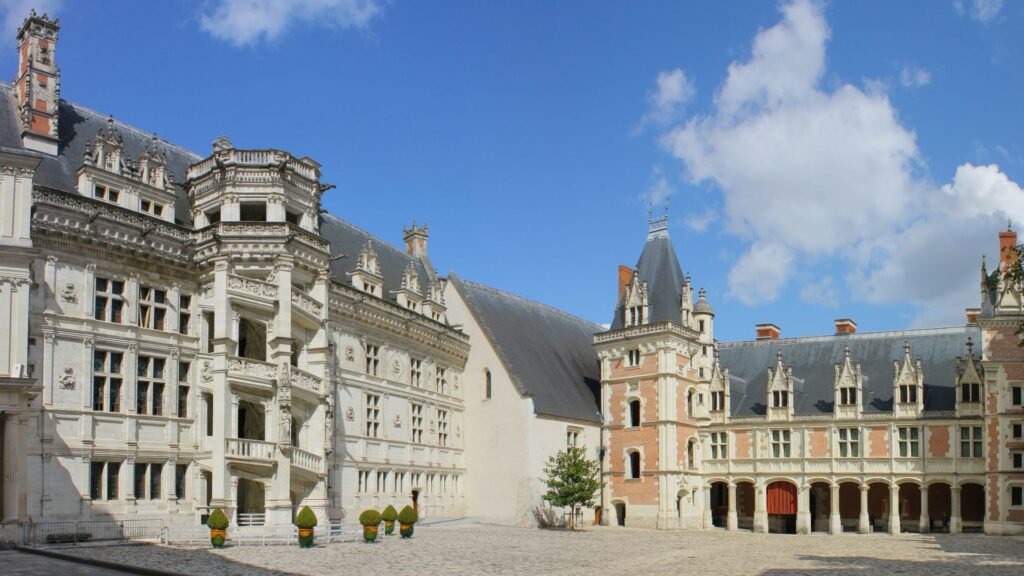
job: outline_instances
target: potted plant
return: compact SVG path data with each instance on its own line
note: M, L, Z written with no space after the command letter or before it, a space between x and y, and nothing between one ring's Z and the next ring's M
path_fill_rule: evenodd
M220 508L216 508L210 515L207 520L207 525L210 531L211 542L214 548L223 548L226 537L226 530L229 525L229 520L226 514Z
M404 538L411 538L413 534L414 525L418 520L418 514L411 506L406 505L397 516L397 519L400 525L400 535Z
M360 514L359 521L363 528L364 541L371 543L375 541L377 537L379 525L381 522L381 515L377 510L369 509Z
M388 505L381 514L381 517L384 522L385 530L385 535L392 535L394 528L394 523L398 516L398 513L392 505Z
M318 522L316 516L308 506L304 506L297 515L294 521L295 526L298 528L298 539L300 547L305 548L311 547L314 541L314 528Z

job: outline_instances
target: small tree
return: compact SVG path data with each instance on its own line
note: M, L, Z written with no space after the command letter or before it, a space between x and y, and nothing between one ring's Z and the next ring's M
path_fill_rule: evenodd
M603 484L599 478L600 471L598 461L587 459L584 448L570 447L565 451L561 451L550 457L544 469L546 476L544 480L548 490L543 499L555 507L569 508L569 513L572 519L570 526L574 531L576 527L575 512L577 506L593 506L598 493Z
M1002 273L1002 278L1003 284L1019 288L1024 286L1024 245L1019 244L1006 248L1006 254L1001 254L1001 259L1006 259L1006 266ZM986 289L990 291L996 291L999 287L999 283L998 274L985 279ZM1023 338L1017 345L1024 348L1024 320L1018 324L1015 334Z

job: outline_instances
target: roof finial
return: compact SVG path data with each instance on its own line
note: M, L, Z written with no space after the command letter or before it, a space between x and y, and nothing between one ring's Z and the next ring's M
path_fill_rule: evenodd
M1007 231L1012 231L1012 219L1008 218Z
M664 208L664 217L667 219L669 215L669 207L670 197L666 197L665 199Z
M967 344L966 344L968 352L968 357L972 359L973 359L973 342L971 337L969 336L967 340Z
M782 354L781 349L780 347L777 351L776 357L777 359L777 363L780 364L782 363Z
M905 357L909 357L910 353L910 348L908 339L904 339L903 350L904 348L904 353Z
M851 359L850 358L850 349L848 345L848 344L844 346L844 355L847 360Z
M648 216L649 222L653 221L653 202L649 202L648 205Z

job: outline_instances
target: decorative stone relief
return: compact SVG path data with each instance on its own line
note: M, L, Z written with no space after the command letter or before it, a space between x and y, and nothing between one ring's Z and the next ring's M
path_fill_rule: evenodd
M392 363L392 371L394 376L397 377L401 374L402 368L401 364L396 358Z
M64 369L64 373L60 379L60 384L62 389L70 390L74 390L77 384L76 379L73 368L69 367Z
M214 379L211 373L210 374L211 366L210 361L203 361L201 372L201 378L203 382L210 382Z
M345 348L345 360L349 362L353 362L354 360L354 348L351 346L349 346Z
M352 406L350 406L346 408L345 415L345 419L350 422L354 421L354 410Z
M400 416L396 415L394 418L393 423L394 428L401 428L402 425Z
M71 282L67 282L61 291L60 296L62 301L69 303L77 303L77 288L75 284Z

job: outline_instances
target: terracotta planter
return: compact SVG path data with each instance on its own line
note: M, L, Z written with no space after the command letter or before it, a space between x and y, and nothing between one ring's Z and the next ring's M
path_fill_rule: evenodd
M385 535L392 535L394 530L395 521L391 520L393 521L384 521L385 529Z
M314 542L314 532L313 528L298 528L298 540L300 547L304 548L308 548L312 546Z
M369 543L375 542L378 534L378 526L364 526L363 535L364 533L364 540Z
M211 529L210 531L211 543L214 548L223 548L225 542L226 536L226 531L224 530Z
M414 524L400 524L400 534L402 538L411 538L413 534L414 528Z

